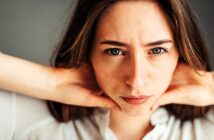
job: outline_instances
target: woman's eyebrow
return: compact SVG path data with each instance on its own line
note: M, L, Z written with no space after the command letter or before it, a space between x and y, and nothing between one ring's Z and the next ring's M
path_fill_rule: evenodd
M164 40L160 40L152 42L146 44L145 46L155 46L164 44L169 43L173 43L173 41L169 39L162 39Z
M129 46L128 44L121 42L113 40L105 40L101 42L101 44L105 44L109 45L122 47ZM168 43L173 43L173 41L169 39L161 39L163 40L159 40L152 42L150 42L143 46L153 47L151 46L156 46Z
M120 47L125 46L129 46L126 44L118 41L110 40L105 40L101 42L101 44L105 44L115 46L122 46Z

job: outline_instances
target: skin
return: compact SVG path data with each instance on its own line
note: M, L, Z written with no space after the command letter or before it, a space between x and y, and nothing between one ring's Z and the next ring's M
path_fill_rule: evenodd
M178 60L178 55L173 39L171 30L160 8L155 3L147 2L119 2L105 12L99 21L94 42L94 47L91 56L91 60L95 74L96 79L99 85L104 92L117 103L120 105L122 111L132 115L139 115L144 110L149 107L146 103L139 106L131 105L125 102L121 98L121 96L138 96L143 95L152 96L149 100L159 97L167 88L170 82ZM117 43L110 43L106 40L110 40ZM117 52L117 54L112 54L113 50ZM164 43L164 40L170 41Z
M93 90L96 86L96 82L91 71L91 66L87 65L83 65L80 69L58 69L44 66L2 54L0 56L0 88L13 91L37 98L56 101L67 104L86 106L113 107L112 99L120 106L121 110L111 110L110 115L110 127L119 139L140 139L153 128L148 122L152 112L149 108L154 106L154 110L160 106L173 103L200 106L214 105L214 72L200 72L200 75L196 74L194 69L185 64L177 63L178 55L174 43L164 43L151 46L145 44L163 39L172 40L172 33L162 12L155 3L145 2L125 2L119 2L103 14L98 24L94 46L91 56L91 60L96 79L104 94L108 95L111 100L97 95L101 93ZM134 96L142 94L152 96L146 103L138 106L131 105L121 100L120 96L134 95ZM154 55L151 50L157 47L169 48L167 52L160 55ZM118 48L120 53L117 56L109 55L111 51L104 51L110 48ZM99 43L105 40L111 40L118 42L110 43Z
M101 17L98 23L92 51L90 58L97 82L104 93L120 106L121 111L111 110L111 116L112 128L114 130L118 133L118 137L123 128L134 128L133 132L138 132L142 134L143 131L148 132L149 120L151 113L150 109L156 100L165 92L169 85L178 62L178 53L175 46L171 30L166 18L157 4L153 2L143 1L132 2L127 1L117 3L108 9ZM141 95L152 96L145 103L138 105L129 104L122 99L121 96L139 96ZM117 122L121 122L123 121L130 122L125 124L120 127L116 126ZM130 134L130 130L126 132Z

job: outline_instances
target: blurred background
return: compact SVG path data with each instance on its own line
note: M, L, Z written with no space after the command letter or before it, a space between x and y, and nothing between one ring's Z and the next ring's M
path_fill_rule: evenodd
M0 50L4 53L26 59L35 62L48 65L51 54L54 49L62 37L63 33L66 29L67 24L77 1L78 0L0 0ZM206 39L211 57L212 67L214 71L214 27L213 29L214 21L214 15L212 14L214 11L214 0L191 0L191 4L198 16L200 21L199 23Z

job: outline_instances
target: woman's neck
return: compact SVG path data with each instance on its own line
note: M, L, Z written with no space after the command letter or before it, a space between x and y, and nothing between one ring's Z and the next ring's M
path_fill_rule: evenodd
M121 111L111 110L110 113L110 126L109 126L115 134L117 136L118 140L127 140L125 139L139 140L143 138L148 132L152 130L152 126L150 123L150 119L152 112L150 112L150 111L143 113L147 115L132 116L125 113Z

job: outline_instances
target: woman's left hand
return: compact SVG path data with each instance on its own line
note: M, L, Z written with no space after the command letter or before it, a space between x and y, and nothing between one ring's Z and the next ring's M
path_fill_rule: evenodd
M168 88L165 93L164 93L160 96L152 107L152 110L156 110L158 107L163 105L175 103L176 104L183 104L197 106L204 106L213 105L214 103L214 76L213 72L198 71L196 74L196 70L195 70L186 64L180 63L179 63L175 70L172 80L169 87Z

